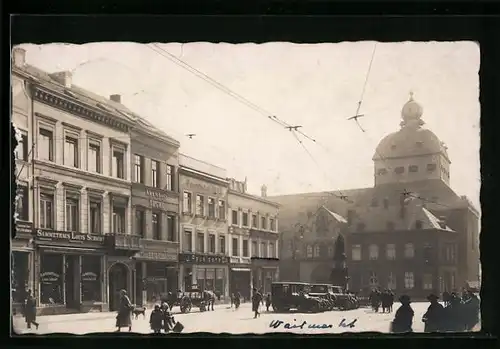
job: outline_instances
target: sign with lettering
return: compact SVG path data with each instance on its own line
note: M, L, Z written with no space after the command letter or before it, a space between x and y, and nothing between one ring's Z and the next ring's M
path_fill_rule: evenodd
M43 272L45 273L41 273L40 277L42 281L42 282L49 283L58 281L60 277L59 274L58 274L54 272Z
M143 260L160 261L173 262L177 262L177 254L173 253L164 252L150 251L141 251L137 253L136 252L135 258Z
M163 203L167 202L167 196L165 193L155 190L148 188L146 188L145 193L149 198L150 196L149 204L150 202L150 207L154 209L158 209L165 210L165 204Z
M97 279L97 274L92 272L86 272L81 275L81 279L84 281L96 281Z
M218 255L219 256L205 255L197 254L181 253L183 254L179 254L179 262L187 263L192 264L229 264L229 258L228 256L224 256Z
M190 190L198 192L202 192L213 195L222 195L222 188L218 186L211 184L199 182L194 182L188 179L186 179L184 185L184 187Z
M33 230L33 223L29 222L25 222L17 221L15 225L16 231L17 233L32 234Z
M38 240L53 241L62 241L60 240L73 241L92 242L103 243L104 241L104 235L82 234L83 233L70 232L47 230L37 229L35 238Z

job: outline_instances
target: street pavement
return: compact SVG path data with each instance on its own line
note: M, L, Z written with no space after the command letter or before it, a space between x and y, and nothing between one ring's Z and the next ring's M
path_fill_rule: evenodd
M351 332L389 332L390 324L399 305L395 304L393 313L374 313L370 308L363 308L347 311L332 311L314 314L292 313L279 314L265 311L265 307L261 307L262 315L254 320L250 304L245 303L237 310L226 305L217 305L215 311L205 312L192 311L191 313L175 315L175 320L181 322L185 327L183 333L207 332L216 333L246 334L250 333L261 334L265 333L288 332L300 334L321 334ZM114 326L116 313L93 313L89 314L42 316L36 318L40 325L38 330L34 329L27 330L23 318L18 317L14 318L14 330L20 334L28 333L39 334L60 333L83 334L101 332L112 332L116 330ZM414 332L423 332L425 326L421 320L429 304L425 302L411 303L414 311L413 328ZM132 332L146 334L151 332L149 325L149 317L151 310L147 310L145 319L141 316L133 321ZM271 323L277 324L280 320L284 322L276 328L270 327ZM299 326L291 329L284 328L286 323L291 324L285 327ZM354 327L348 327L355 319Z

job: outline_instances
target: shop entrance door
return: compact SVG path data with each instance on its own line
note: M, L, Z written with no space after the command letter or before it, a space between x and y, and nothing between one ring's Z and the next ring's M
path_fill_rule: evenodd
M76 278L76 274L78 266L78 256L70 255L66 255L65 258L66 262L65 263L65 293L66 307L72 309L77 309L79 303L78 298L76 292L79 288L75 287Z
M110 311L117 311L119 307L120 297L119 293L121 289L127 290L128 276L128 268L124 264L120 263L116 263L110 268L109 273L109 303Z

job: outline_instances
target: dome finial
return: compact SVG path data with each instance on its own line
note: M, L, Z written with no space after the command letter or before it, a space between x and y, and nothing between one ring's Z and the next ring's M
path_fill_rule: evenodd
M409 100L412 101L414 100L413 95L414 97L414 93L413 90L410 90L409 95Z

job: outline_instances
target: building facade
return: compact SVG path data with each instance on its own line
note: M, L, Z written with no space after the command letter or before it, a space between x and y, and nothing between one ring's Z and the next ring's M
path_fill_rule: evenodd
M230 293L239 292L244 299L250 300L252 287L255 287L265 293L271 292L271 283L279 279L279 248L278 217L279 205L266 199L266 186L262 187L261 197L247 193L247 183L230 179L228 195L228 215L230 222L229 230L230 276Z
M214 291L224 299L228 300L229 290L229 273L228 269L229 261L228 253L227 214L228 181L226 179L226 170L184 155L179 155L179 184L181 196L180 203L182 210L180 218L180 244L181 252L179 256L179 289L187 291L195 287L204 290Z
M143 119L137 116L137 124L131 131L131 149L132 159L131 163L132 187L132 207L134 220L133 233L140 238L140 249L134 256L136 263L136 303L142 305L151 304L168 292L176 292L178 285L178 264L179 242L178 236L179 214L178 152L179 148L179 142L160 131Z
M401 129L383 138L377 147L373 158L375 183L373 187L337 191L279 196L270 198L281 204L280 217L282 244L281 273L286 272L286 276L298 281L312 280L313 270L301 272L299 264L293 262L297 255L293 246L301 244L300 227L306 225L310 217L322 206L347 221L345 237L348 269L350 277L349 286L355 288L364 288L377 284L387 288L389 276L399 291L419 296L429 293L431 285L434 292L451 291L479 281L479 212L466 197L457 195L450 186L450 161L446 147L432 131L423 128L423 108L411 97L401 110ZM373 255L387 248L397 256L395 262L362 256L371 248ZM411 252L413 246L415 258L404 257L405 248ZM424 253L433 253L432 263L429 258L424 258ZM362 257L359 261L352 258L360 253ZM390 266L396 267L392 272Z

